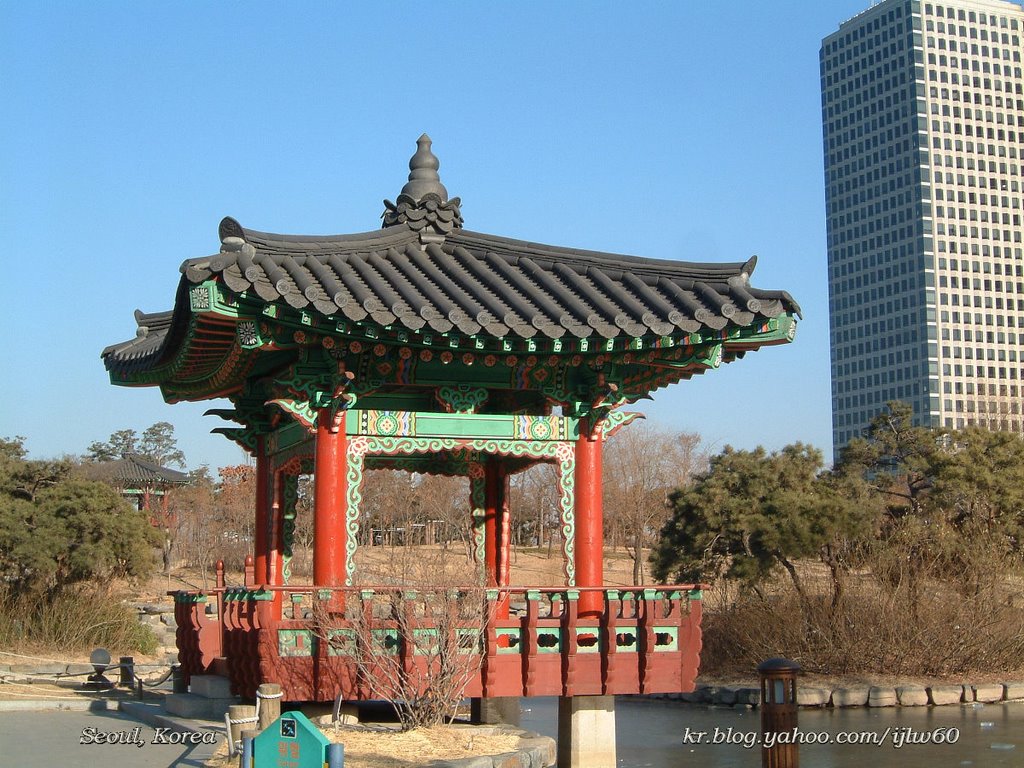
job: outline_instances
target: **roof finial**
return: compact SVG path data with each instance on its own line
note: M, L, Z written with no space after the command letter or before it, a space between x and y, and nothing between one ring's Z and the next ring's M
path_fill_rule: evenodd
M405 224L420 232L422 236L432 233L443 237L454 229L462 227L459 198L448 199L448 192L440 180L438 172L440 162L431 150L432 141L425 132L417 141L417 150L409 162L410 174L395 203L385 200L385 210L382 216L384 227Z
M432 141L428 135L424 132L417 141L417 150L409 162L410 173L409 180L401 190L401 194L405 194L417 202L421 201L427 193L432 193L438 196L441 202L445 202L448 197L447 191L441 182L438 172L440 164L438 159L431 150Z

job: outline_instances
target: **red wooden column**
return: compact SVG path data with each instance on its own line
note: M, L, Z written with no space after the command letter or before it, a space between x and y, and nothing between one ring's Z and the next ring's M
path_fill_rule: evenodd
M511 511L509 506L510 492L510 476L504 472L503 466L499 464L500 474L498 480L498 485L500 496L498 508L500 525L499 524L500 536L498 582L499 586L508 586L511 582Z
M279 470L271 473L272 484L268 494L272 500L269 516L270 525L269 530L268 572L267 583L273 586L283 586L283 519L285 484L284 479L284 472ZM273 602L274 609L273 614L276 619L281 619L282 593L278 591L274 593ZM256 579L260 578L257 572Z
M260 434L257 438L256 451L256 485L254 545L255 578L258 584L266 584L270 582L268 567L268 557L269 543L268 538L270 514L268 499L270 481L269 460L266 454L266 437Z
M507 511L505 490L507 481L500 461L491 457L485 464L485 567L486 583L488 587L507 586L509 579L507 571L510 561L509 542L505 534ZM507 597L498 601L495 617L501 619L508 618L508 602Z
M313 585L320 587L345 587L347 536L346 522L347 502L347 440L345 430L345 411L333 416L329 409L321 409L318 416L314 465L314 532L313 555ZM343 601L333 601L332 606L340 610L343 606Z
M590 587L603 586L603 534L602 501L602 437L600 433L592 437L589 418L580 421L575 450L575 560L576 584L580 587ZM579 600L579 617L600 617L605 607L602 593L582 591Z

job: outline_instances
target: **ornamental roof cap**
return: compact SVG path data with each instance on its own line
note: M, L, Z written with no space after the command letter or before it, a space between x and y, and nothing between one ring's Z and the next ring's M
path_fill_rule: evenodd
M432 140L425 132L417 141L417 149L409 162L410 174L395 203L385 199L385 210L382 216L384 228L404 224L423 234L444 236L463 225L459 198L448 199L448 193L438 174L440 162L431 150Z
M403 187L400 194L406 195L418 202L428 193L432 193L438 196L441 202L447 201L448 193L441 181L438 172L440 162L431 150L432 139L424 132L417 141L417 149L409 162L410 173L407 182Z

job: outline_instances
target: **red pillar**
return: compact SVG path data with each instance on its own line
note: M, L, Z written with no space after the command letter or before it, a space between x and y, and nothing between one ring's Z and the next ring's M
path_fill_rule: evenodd
M345 430L345 412L339 412L340 418L333 419L329 409L323 409L319 412L316 436L314 478L314 532L313 555L313 585L321 587L340 587L345 585L347 536L346 522L347 500L347 442ZM341 602L334 602L335 606L340 607Z
M602 435L591 437L589 420L582 420L580 424L580 435L577 439L575 450L575 565L577 586L584 587L603 586L603 530L602 507ZM579 617L591 617L600 616L604 609L603 595L598 592L582 592L579 601Z
M270 482L269 462L266 452L266 437L260 434L257 438L256 453L256 488L254 542L255 577L258 583L265 584L270 582L268 567L268 560L269 540L268 533L270 516L269 512L268 493Z
M509 507L510 489L510 477L502 471L502 465L498 464L500 473L498 483L500 494L500 501L498 507L500 515L500 538L498 582L499 586L508 586L511 582L511 512Z
M485 560L486 582L488 587L507 586L509 582L508 570L510 562L510 556L508 536L505 530L508 526L507 494L506 493L507 481L500 461L493 458L485 463ZM494 619L508 619L508 600L507 595L498 600Z
M270 495L272 502L269 517L270 524L268 562L268 572L267 583L274 586L283 586L283 519L285 484L283 472L277 471L272 473L273 480ZM279 591L274 593L273 602L273 614L277 619L281 619L282 593Z
M497 462L489 459L485 464L485 501L484 505L485 551L485 568L486 586L495 588L498 584L500 523L499 519L501 503L500 496L500 476Z

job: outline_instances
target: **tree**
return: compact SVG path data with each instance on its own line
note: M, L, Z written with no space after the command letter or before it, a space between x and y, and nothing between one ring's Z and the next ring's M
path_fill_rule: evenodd
M96 461L114 461L120 459L126 453L133 453L138 451L138 436L135 430L125 429L112 433L108 441L104 442L95 441L87 447L86 458Z
M701 436L695 433L675 433L659 430L643 422L617 432L608 442L604 453L603 476L604 485L603 500L604 513L611 529L613 542L623 539L633 560L633 584L642 584L646 550L668 517L668 499L673 490L687 485L694 474L704 468L707 462L706 456L701 449Z
M186 466L184 453L179 449L174 433L174 427L170 422L162 421L152 425L143 432L138 451L143 457L161 466L175 465L181 468Z
M256 483L255 467L244 464L218 468L219 482L216 490L214 511L209 520L213 525L213 532L224 548L224 562L229 569L242 569L246 555L252 551L254 539Z
M509 505L512 517L513 542L522 545L534 544L539 547L547 545L550 558L552 544L561 538L560 529L561 525L559 504L561 492L558 481L557 466L548 462L537 462L524 471L511 475Z
M778 567L786 570L804 606L809 598L795 561L816 556L829 567L833 577L833 608L841 599L848 554L870 532L874 513L871 506L856 503L860 495L849 495L854 481L823 473L823 459L820 450L798 443L769 454L761 447L749 452L728 447L711 461L707 471L697 476L692 486L671 495L672 514L651 557L655 578L699 582L729 577L757 591Z
M464 586L468 561L437 549L391 547L387 559L368 567L370 583L380 585L374 590L349 598L343 623L321 600L313 603L314 628L319 641L327 644L331 652L349 657L356 668L357 678L370 697L393 702L402 730L435 726L452 718L470 682L479 673L487 627L493 617L495 603L486 599L486 589Z
M215 504L215 484L207 466L204 465L189 473L190 480L188 484L176 489L169 499L169 514L176 524L170 530L171 546L186 564L200 568L204 582L202 588L206 588L207 569L213 562L218 539L211 521Z
M134 453L145 459L161 466L176 465L185 468L185 455L178 447L172 424L164 421L153 424L144 431L141 440L135 430L124 429L113 432L107 442L93 442L87 447L86 458L96 461L113 461L122 458L125 453Z
M24 445L25 438L20 436L12 439L0 438L0 494L7 495L32 502L40 491L57 483L67 476L71 468L71 462L65 459L59 460L27 460Z
M835 471L864 479L883 501L885 510L874 565L875 574L894 588L905 584L914 611L920 598L924 579L933 578L955 584L962 592L975 594L994 586L1014 558L1019 559L1024 522L1024 441L1017 435L974 428L962 431L935 430L913 424L909 405L893 401L871 423L864 437L850 442Z
M69 585L85 581L93 581L108 585L114 577L143 577L152 566L153 531L144 514L133 509L114 490L103 484L69 476L66 468L59 463L25 460L22 439L0 441L0 579L15 595L38 591L52 595Z

